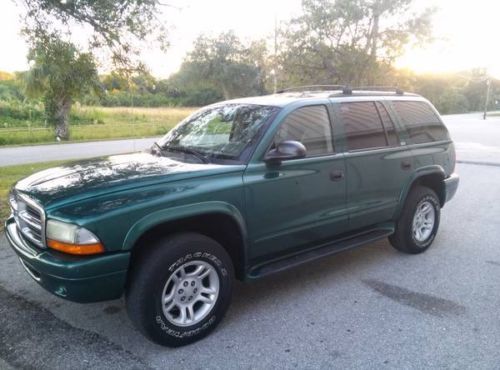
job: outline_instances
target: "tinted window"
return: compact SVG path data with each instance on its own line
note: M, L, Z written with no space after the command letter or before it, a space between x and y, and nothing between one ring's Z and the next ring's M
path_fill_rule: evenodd
M386 138L383 126L376 108L374 102L354 102L350 103L340 103L340 113L343 121L348 150L353 150L387 146Z
M289 114L282 123L274 139L274 146L285 140L294 140L300 142L307 148L307 157L333 153L331 128L328 113L326 107L322 106L311 106L300 108Z
M399 139L396 132L394 124L387 111L385 107L379 102L377 102L376 105L381 119L387 135L388 144L391 146L395 146L399 145Z
M440 121L438 117L428 104L424 102L410 101L395 101L393 102L395 109L408 132L409 138L412 143L420 143L437 141L442 140L446 140L449 138L447 130Z

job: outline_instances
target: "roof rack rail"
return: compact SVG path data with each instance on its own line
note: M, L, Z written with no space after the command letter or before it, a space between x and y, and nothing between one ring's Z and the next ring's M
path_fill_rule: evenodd
M348 86L344 85L304 85L306 86L302 86L292 87L288 88L277 91L276 93L279 94L287 92L300 92L320 90L322 91L335 90L340 90L344 92L342 93L349 94L351 90Z
M403 95L404 91L401 89L397 87L389 86L360 86L362 87L358 87L352 88L352 90L361 91L379 91L384 92L384 91L396 93L398 95Z
M371 86L351 87L348 85L305 85L303 86L292 87L280 90L275 93L280 94L290 92L296 92L317 91L340 90L343 94L348 95L352 95L352 91L371 91L392 92L398 95L403 95L404 91L398 87L388 86Z

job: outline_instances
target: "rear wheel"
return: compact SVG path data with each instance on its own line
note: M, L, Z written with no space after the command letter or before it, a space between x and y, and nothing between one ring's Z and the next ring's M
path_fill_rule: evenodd
M221 320L229 305L232 293L233 273L233 266L230 258L222 246L212 239L196 233L186 233L172 236L159 241L148 253L138 258L131 272L126 296L128 313L131 319L141 332L156 343L168 346L181 346L198 340L209 334Z
M395 233L389 237L391 244L398 250L405 253L415 254L424 252L433 242L438 230L440 218L440 205L439 200L435 192L430 188L419 186L413 188L408 196L400 217L396 225Z

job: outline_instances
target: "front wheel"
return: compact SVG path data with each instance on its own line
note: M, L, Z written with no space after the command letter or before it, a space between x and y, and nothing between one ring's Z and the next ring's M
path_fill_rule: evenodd
M439 226L440 216L440 205L439 200L436 194L432 189L421 186L417 186L413 188L408 196L401 214L399 220L397 221L395 233L388 238L395 249L405 253L414 254L421 253L428 249L434 240Z
M230 258L222 246L215 241L203 235L192 233L184 233L160 240L151 250L136 261L137 265L133 266L126 295L128 313L133 322L143 334L158 344L176 347L196 341L209 334L221 320L229 305L232 293L233 273L233 266Z

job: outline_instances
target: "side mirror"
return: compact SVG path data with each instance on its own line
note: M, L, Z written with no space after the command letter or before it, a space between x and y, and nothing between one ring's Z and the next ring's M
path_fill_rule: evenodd
M276 148L269 151L264 159L267 163L272 164L280 164L282 160L298 159L306 157L306 150L305 146L301 143L297 141L290 140L286 140L278 144Z

